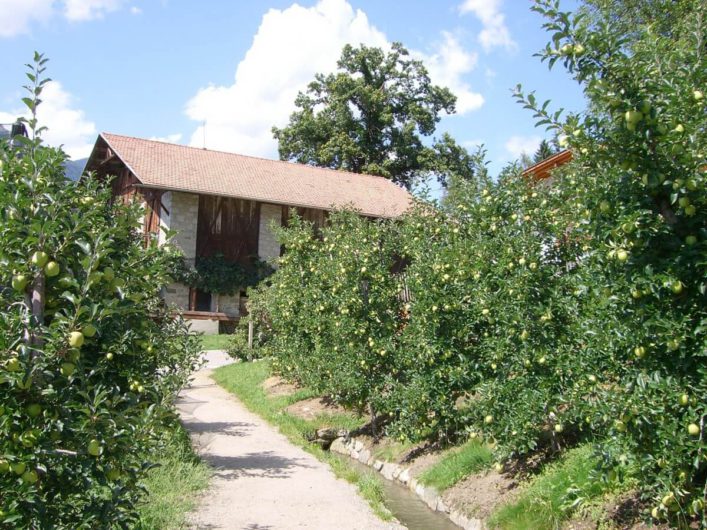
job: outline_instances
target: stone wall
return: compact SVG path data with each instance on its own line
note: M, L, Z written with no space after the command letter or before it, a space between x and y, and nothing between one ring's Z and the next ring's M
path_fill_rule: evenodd
M259 243L258 241L258 254L261 260L270 261L280 256L280 245L270 227L272 222L279 226L281 222L281 217L282 207L277 205L262 203L260 210Z
M177 232L170 243L182 250L186 259L193 265L196 252L196 242L199 200L199 195L179 192L168 192L163 195L163 203L169 212L168 216L163 209L160 221L161 229L166 230L173 230ZM181 284L175 283L168 285L164 291L165 302L169 305L174 305L185 310L189 307L189 288ZM160 243L164 243L164 234L160 235Z

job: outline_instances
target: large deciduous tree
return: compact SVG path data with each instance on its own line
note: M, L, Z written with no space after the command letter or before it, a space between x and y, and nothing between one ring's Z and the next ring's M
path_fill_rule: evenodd
M288 126L281 129L274 126L273 135L279 141L279 158L317 166L383 176L409 188L416 176L435 175L444 186L451 174L468 179L473 176L473 161L469 154L447 134L427 145L422 140L433 135L442 113L453 114L455 110L456 97L447 89L433 84L424 65L410 57L408 52L400 43L394 43L389 52L373 47L346 45L338 62L338 71L329 75L317 74L305 93L299 92L295 102L297 109L291 116Z

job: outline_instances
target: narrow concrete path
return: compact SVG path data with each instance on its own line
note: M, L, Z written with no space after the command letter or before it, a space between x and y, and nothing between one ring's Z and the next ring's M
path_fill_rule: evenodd
M329 467L291 443L263 420L250 412L230 394L216 385L210 377L211 367L227 363L226 357L216 352L207 352L207 367L197 372L191 386L183 391L177 405L184 425L190 432L197 451L215 470L209 489L202 499L199 509L191 516L192 528L199 530L210 529L272 530L279 529L331 529L349 530L401 529L400 525L384 523L375 516L365 501L358 496L354 486L335 477Z

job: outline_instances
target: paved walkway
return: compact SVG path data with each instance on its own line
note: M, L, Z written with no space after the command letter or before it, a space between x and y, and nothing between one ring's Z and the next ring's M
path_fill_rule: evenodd
M198 452L215 470L208 492L204 495L200 507L191 517L193 529L241 529L245 530L308 529L366 530L402 528L396 525L384 523L375 516L366 502L357 495L355 487L335 477L328 466L291 443L263 420L250 412L231 395L216 385L209 376L212 367L228 363L228 359L221 352L207 352L207 366L196 374L191 386L182 392L177 405L184 425L190 432Z

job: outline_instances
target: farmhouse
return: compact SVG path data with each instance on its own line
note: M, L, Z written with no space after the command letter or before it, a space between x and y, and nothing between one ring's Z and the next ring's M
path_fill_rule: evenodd
M195 264L199 259L219 254L230 262L246 264L257 258L266 261L279 257L281 249L269 225L286 223L291 209L317 226L322 225L331 209L349 207L370 218L395 218L409 207L411 200L409 193L385 178L314 167L113 134L101 133L98 138L86 166L86 171L94 171L98 178L115 177L112 184L113 196L120 200L140 200L147 206L143 229L146 238L157 238L160 244L165 243L167 230L177 232L171 242L181 249L188 263ZM213 295L175 282L164 291L165 302L183 310L195 330L217 332L219 321L233 321L241 312L242 292L231 296Z

